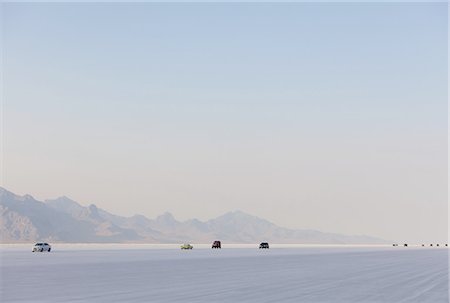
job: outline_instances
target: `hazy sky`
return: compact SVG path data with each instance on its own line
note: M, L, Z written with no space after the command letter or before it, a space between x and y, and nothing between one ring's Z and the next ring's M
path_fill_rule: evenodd
M6 3L3 7L3 149L2 186L18 194L31 194L40 200L66 195L86 205L93 203L114 213L128 215L139 213L152 217L169 210L180 220L196 217L205 220L231 210L239 209L291 228L308 228L348 234L367 234L397 241L444 241L447 231L447 3L401 3L369 4L348 3L232 4L206 3L189 4L136 3L132 4Z

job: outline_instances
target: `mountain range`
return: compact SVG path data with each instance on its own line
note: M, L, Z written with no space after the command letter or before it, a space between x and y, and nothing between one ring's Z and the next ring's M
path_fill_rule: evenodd
M387 242L377 238L361 235L345 235L321 232L314 230L296 230L280 227L268 221L240 211L229 212L223 215L205 222L195 219L179 222L168 211L154 219L139 215L128 217L115 215L93 205L83 206L65 196L51 200L39 201L28 195L20 196L0 187L0 211L1 215L0 230L2 243L18 243L39 241L77 243L180 243L184 242L199 243L208 243L218 239L230 243L254 243L264 241L275 243L322 244L382 244Z

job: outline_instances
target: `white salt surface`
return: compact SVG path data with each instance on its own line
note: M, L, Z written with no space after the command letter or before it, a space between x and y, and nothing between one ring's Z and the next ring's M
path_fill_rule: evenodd
M241 302L418 302L449 303L448 252L447 248L391 247L329 247L275 246L268 250L260 250L252 246L225 246L220 250L207 249L208 245L196 245L192 251L183 251L176 245L60 245L54 244L52 253L31 253L31 245L1 245L0 250L1 269L0 294L1 302Z

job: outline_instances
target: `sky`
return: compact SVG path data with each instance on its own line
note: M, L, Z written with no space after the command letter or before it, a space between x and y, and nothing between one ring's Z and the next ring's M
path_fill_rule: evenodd
M129 216L138 213L152 218L168 210L179 220L194 218L206 220L234 210L241 210L289 228L310 229L349 234L365 234L401 242L444 241L448 234L447 177L447 36L448 9L446 3L86 3L2 3L2 10L2 186L18 194L30 194L42 200L65 195L85 205L92 203L113 213Z

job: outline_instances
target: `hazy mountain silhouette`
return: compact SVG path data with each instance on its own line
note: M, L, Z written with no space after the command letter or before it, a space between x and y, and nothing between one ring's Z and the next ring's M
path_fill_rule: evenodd
M102 209L97 208L94 204L83 206L65 196L58 198L41 202L28 195L18 196L0 187L0 206L1 218L0 227L3 243L39 241L68 242L100 242L177 243L183 242L208 243L216 239L231 243L256 243L262 241L268 241L272 243L337 244L368 244L387 243L383 240L366 236L351 236L321 232L313 230L295 230L279 227L269 221L238 211L229 212L223 215L205 222L193 219L182 222L176 220L173 215L167 212L154 219L150 219L142 215L135 215L131 217L125 217L112 214Z

